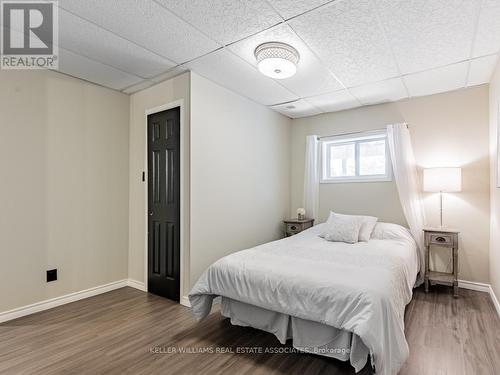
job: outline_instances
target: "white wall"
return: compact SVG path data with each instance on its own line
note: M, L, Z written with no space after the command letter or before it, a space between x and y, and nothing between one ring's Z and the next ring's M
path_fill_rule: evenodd
M383 128L386 124L404 122L409 123L416 159L420 168L443 166L463 167L463 192L445 196L444 219L446 225L460 229L460 254L459 277L466 280L489 283L489 181L488 86L474 88L397 102L366 107L294 120L292 124L291 212L302 205L305 141L306 134L324 135ZM320 221L325 219L329 209L347 213L364 213L378 216L380 220L405 223L394 183L379 183L339 184L322 184L320 188ZM423 194L428 225L437 225L439 221L439 207L438 194ZM438 269L449 268L448 259L443 252L438 251L433 261Z
M49 71L0 71L0 169L2 176L0 187L0 312L29 304L127 278L128 218L128 97L123 94ZM45 273L48 267L58 267L58 282L45 283Z
M490 249L490 277L491 285L497 297L500 298L500 188L497 188L497 137L498 135L497 130L500 125L500 120L499 116L500 108L500 65L499 63L490 84L489 100L490 108L490 162L491 160L490 169L491 207Z
M147 242L147 231L146 212L147 208L146 195L147 183L142 181L142 172L147 170L146 157L146 118L145 111L154 108L179 100L183 100L183 107L181 115L181 242L183 257L182 264L189 264L189 234L190 174L189 170L190 136L190 74L186 73L134 94L130 96L130 169L129 184L130 188L129 203L129 278L142 282L146 282L147 276L145 269L147 262L146 252ZM183 270L181 285L187 288L189 283L189 268Z
M191 281L192 286L204 270L214 261L230 253L283 237L281 221L289 215L290 168L289 151L290 119L217 85L206 79L191 73Z

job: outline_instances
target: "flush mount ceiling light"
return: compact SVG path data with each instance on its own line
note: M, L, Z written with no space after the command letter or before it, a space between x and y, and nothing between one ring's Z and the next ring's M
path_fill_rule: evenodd
M266 76L276 79L284 79L293 76L297 70L297 65L300 57L298 51L294 48L287 44L278 42L269 42L258 45L254 52L259 71Z

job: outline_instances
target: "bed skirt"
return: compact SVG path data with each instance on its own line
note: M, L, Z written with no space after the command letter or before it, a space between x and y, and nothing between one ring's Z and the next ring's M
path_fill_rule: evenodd
M370 354L369 350L358 336L350 332L319 323L294 317L262 308L222 296L221 305L221 314L229 319L233 325L252 327L273 334L283 344L291 338L293 347L300 351L329 357L344 361L349 360L357 373L366 366Z

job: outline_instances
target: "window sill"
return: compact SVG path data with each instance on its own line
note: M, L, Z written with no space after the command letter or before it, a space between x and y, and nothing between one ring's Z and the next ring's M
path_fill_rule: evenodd
M365 183L386 182L393 182L392 178L388 177L383 177L381 178L352 178L340 179L322 180L321 179L320 184L333 184L352 183Z

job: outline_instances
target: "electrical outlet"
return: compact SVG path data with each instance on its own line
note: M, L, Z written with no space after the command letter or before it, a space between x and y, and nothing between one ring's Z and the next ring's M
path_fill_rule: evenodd
M47 282L57 281L57 269L53 269L51 270L47 270Z

